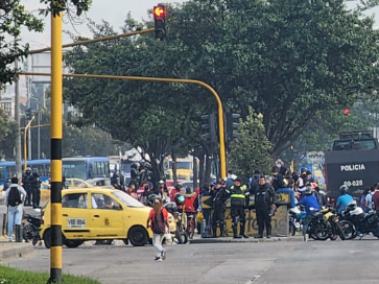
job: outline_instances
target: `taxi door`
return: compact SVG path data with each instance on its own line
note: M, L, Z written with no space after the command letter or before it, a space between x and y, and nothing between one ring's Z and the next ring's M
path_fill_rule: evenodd
M79 193L69 193L64 196L62 200L62 230L66 238L70 239L81 238L88 238L90 235L90 219L88 201L88 196L87 192L83 192Z
M116 201L114 197L105 193L91 193L91 228L92 230L91 237L98 238L115 238L126 237L124 227L124 213L121 205Z

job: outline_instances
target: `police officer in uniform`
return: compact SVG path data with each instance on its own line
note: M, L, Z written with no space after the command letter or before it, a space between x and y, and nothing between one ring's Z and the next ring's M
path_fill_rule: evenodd
M271 219L275 196L275 192L272 186L266 182L266 178L264 176L260 176L259 187L255 194L255 205L256 215L258 226L258 236L255 238L263 238L263 233L265 227L266 229L266 234L267 238L271 238Z
M234 181L234 185L230 189L231 193L230 198L231 196L231 214L233 225L233 237L236 238L249 238L245 233L245 214L248 213L249 194L248 188L244 185L241 184L241 180L237 177ZM240 225L240 233L238 236L237 232L238 218Z
M214 210L212 218L212 227L213 237L216 238L217 236L217 226L219 225L221 233L221 237L226 237L227 235L225 231L225 217L226 205L225 203L230 196L230 190L227 189L225 181L221 181L216 184L215 196L213 202L213 206Z

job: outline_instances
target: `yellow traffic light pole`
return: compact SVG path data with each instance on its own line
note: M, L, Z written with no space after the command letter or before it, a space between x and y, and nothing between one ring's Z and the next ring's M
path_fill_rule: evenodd
M202 81L190 79L163 78L155 77L124 76L107 75L85 74L63 74L63 77L87 78L102 79L130 80L140 81L159 82L173 83L194 84L199 85L205 88L210 91L215 98L217 102L218 108L218 119L219 133L220 155L221 178L226 178L226 159L224 123L224 119L223 106L220 98L216 91L212 87L206 83ZM45 76L50 76L50 73L40 73L24 72L20 74L26 75Z
M62 282L62 247L63 243L62 232L62 206L61 201L62 179L62 139L63 135L62 116L63 90L62 63L63 54L62 49L62 12L55 15L51 11L51 75L51 100L51 185L51 223L50 232L51 236L48 235L51 241L50 254L50 277L47 283L58 283Z
M33 121L35 117L33 116L24 129L24 171L26 170L27 166L27 133L29 128L31 128L31 124Z

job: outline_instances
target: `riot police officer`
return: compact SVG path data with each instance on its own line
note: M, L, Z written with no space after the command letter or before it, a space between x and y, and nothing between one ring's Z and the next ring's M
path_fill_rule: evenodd
M25 201L25 206L31 206L32 204L32 184L33 178L32 174L31 169L30 167L27 167L23 176L22 175L22 180L23 186L27 194Z
M248 213L249 194L250 194L246 186L241 184L241 180L237 177L234 181L234 185L230 189L231 193L230 198L231 196L231 214L233 225L233 238L247 238L249 237L245 234L245 214ZM237 232L238 220L240 225L240 233L238 236Z
M213 206L214 210L212 218L212 227L213 237L217 238L217 229L218 225L219 225L221 233L221 237L226 237L227 235L225 231L225 217L226 205L225 203L230 196L230 192L231 191L226 188L226 183L223 181L221 181L216 184L215 196L213 202Z

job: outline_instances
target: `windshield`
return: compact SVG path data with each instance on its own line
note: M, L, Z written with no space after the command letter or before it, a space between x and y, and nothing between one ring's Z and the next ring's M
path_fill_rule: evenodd
M177 161L176 163L177 169L191 169L191 162L183 161ZM171 161L170 161L170 167L172 170L173 166L173 162Z
M87 178L86 161L63 161L63 171L64 171L63 175L67 178L77 178L82 180L86 180Z
M145 207L144 205L137 200L132 197L126 193L121 191L115 191L111 193L117 198L125 205L128 207L136 208L140 208Z

